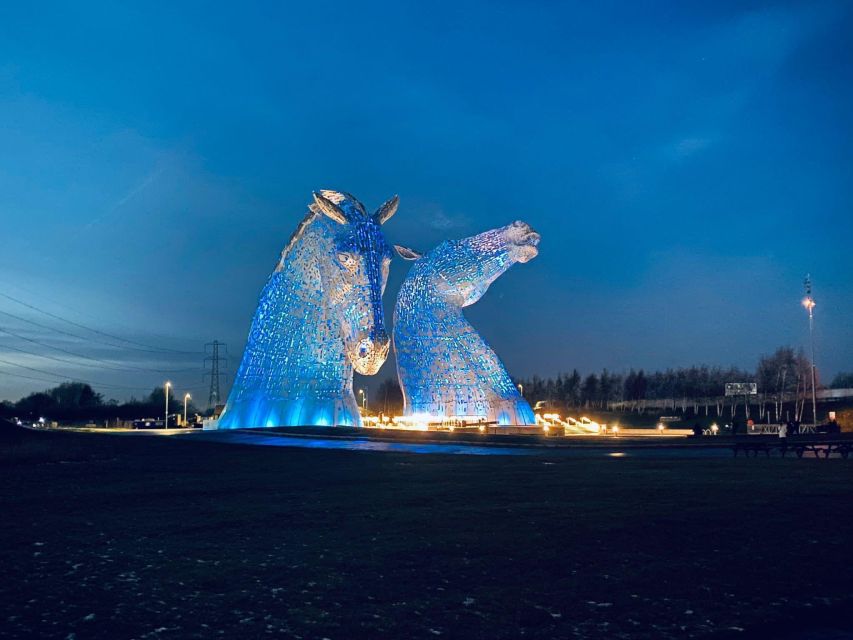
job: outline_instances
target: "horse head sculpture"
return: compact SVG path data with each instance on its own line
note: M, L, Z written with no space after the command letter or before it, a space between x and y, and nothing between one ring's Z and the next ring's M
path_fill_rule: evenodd
M425 255L403 247L396 247L399 254L414 263L399 292L394 314L394 339L399 381L404 394L405 413L486 420L504 424L535 424L533 412L519 393L499 358L465 318L461 310L480 299L494 281L516 262L526 263L537 255L540 237L526 222L518 222L462 240L444 242Z
M390 342L385 326L382 300L392 253L382 234L381 225L394 215L399 201L395 195L371 215L357 199L344 192L325 190L315 193L309 211L289 240L260 298L240 366L219 424L220 428L311 425L361 425L352 385L353 370L366 375L375 374L387 358Z
M311 209L326 216L330 228L329 239L332 260L319 260L317 265L324 290L328 292L328 301L341 315L341 335L345 351L356 372L365 375L374 375L386 359L391 343L385 327L382 297L387 281L392 253L381 232L380 226L396 212L399 199L395 196L385 203L372 215L368 215L361 203L348 194L330 191L315 193Z

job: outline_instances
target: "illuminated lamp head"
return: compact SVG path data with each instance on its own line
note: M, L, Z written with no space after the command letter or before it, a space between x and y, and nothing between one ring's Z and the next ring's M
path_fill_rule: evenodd
M317 262L321 285L341 321L341 336L347 356L356 372L365 375L373 375L379 370L388 355L390 340L385 327L382 297L387 281L392 251L381 233L381 225L393 216L398 206L398 197L394 196L371 215L366 212L363 205L351 195L341 192L324 190L314 194L313 211L330 219L332 260L322 259Z

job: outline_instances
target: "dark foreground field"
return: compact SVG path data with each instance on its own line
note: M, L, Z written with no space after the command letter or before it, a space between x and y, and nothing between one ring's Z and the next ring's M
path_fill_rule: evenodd
M455 457L231 446L161 437L28 433L20 441L0 441L0 636L14 638L257 638L261 637L348 638L660 638L711 637L833 638L847 635L812 635L820 627L852 628L842 612L853 596L853 461L802 459L690 459Z

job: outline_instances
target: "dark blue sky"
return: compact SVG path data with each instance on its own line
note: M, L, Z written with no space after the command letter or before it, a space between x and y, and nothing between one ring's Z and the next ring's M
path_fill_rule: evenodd
M311 189L350 190L371 208L399 192L401 211L384 227L389 241L427 250L446 237L463 237L522 218L543 234L539 258L510 270L468 314L517 376L571 370L657 368L703 363L752 367L759 356L785 344L806 346L808 324L799 302L806 271L815 281L819 368L826 380L839 370L853 370L853 273L849 251L853 228L853 5L846 2L756 3L584 3L520 2L248 3L132 3L4 4L0 9L0 291L58 315L145 344L193 351L214 338L228 342L235 368L260 289L309 200ZM122 358L141 370L126 374L42 358L13 348L80 361L8 334L0 336L0 399L48 386L45 371L113 384L106 396L137 394L168 377L148 369L199 368L197 356L123 351L0 315L0 328L95 358ZM96 337L1 297L0 311ZM395 260L387 296L389 309L408 264ZM169 375L180 388L202 389L197 370ZM14 371L42 380L14 380ZM378 376L394 375L391 361Z

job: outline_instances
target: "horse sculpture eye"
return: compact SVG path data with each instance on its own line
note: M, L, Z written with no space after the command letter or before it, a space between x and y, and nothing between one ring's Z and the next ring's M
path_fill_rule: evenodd
M355 268L357 260L353 254L346 252L342 252L337 254L338 259L342 266L348 270L353 271Z

